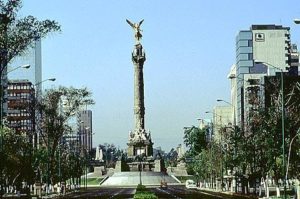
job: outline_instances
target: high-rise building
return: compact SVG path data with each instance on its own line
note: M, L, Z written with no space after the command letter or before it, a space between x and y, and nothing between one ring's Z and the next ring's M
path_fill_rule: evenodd
M231 97L235 98L231 100L234 104L237 124L243 127L247 122L247 118L250 111L254 108L259 105L257 99L264 96L262 95L263 76L274 76L276 73L281 72L292 74L292 73L297 74L299 61L297 49L295 45L291 45L290 36L290 28L277 25L252 25L250 30L243 30L239 32L236 38L236 64L231 69L231 71L228 77L231 79L232 89Z
M23 65L29 64L30 68L25 70L19 69L7 74L8 79L11 80L21 80L19 79L30 81L35 90L35 97L38 101L40 99L42 91L42 68L41 45L41 41L42 40L38 39L32 44L32 46L28 48L29 49L19 56L15 57L8 65L8 71L12 69L13 68ZM36 146L38 147L39 145L40 133L39 134L40 129L39 125L41 120L39 113L36 112L35 122L36 134L34 137L36 137ZM3 103L3 114L6 115L7 107L7 103ZM6 98L5 95L4 98Z
M13 129L17 133L25 133L31 139L29 139L35 147L37 143L36 141L35 126L35 109L34 105L35 95L35 91L34 87L30 81L24 80L12 80L8 82L7 94L8 96L8 101L7 120L8 126Z
M231 126L233 121L232 120L232 107L230 106L215 106L213 112L213 133L214 139L219 140L220 140L221 137L219 136L221 135L220 132L221 127Z
M35 87L35 84L37 88L37 92L40 93L41 88L41 84L40 83L42 80L42 68L41 47L41 40L39 39L37 40L36 40L32 47L31 47L23 54L22 55L15 58L10 62L8 66L12 68L26 64L30 64L30 68L26 70L16 70L13 72L8 74L8 79L14 80L17 79L25 79L31 82Z
M85 150L85 152L90 152L92 149L92 111L90 110L82 110L84 111L80 111L78 115L79 127L78 131L79 130L78 134L80 143L81 149Z

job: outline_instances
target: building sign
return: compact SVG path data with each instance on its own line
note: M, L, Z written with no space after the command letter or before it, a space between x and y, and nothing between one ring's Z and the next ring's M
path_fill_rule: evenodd
M264 42L265 41L265 37L264 33L255 33L255 41L260 42Z

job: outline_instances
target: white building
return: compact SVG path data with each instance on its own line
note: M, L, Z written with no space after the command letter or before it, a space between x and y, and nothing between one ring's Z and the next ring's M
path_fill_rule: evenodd
M263 78L265 76L273 76L277 72L290 72L294 70L298 72L298 64L293 65L293 62L298 62L298 53L295 53L295 47L291 45L290 36L290 28L276 25L252 25L250 30L243 30L239 32L236 38L236 64L231 67L230 73L228 76L231 80L231 91L232 103L235 106L236 124L243 128L247 121L249 111L257 105L254 99L255 95L259 95L256 97L261 97L262 92Z

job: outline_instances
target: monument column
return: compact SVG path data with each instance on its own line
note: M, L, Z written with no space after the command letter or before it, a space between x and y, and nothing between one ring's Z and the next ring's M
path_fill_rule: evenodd
M140 130L144 129L145 125L145 116L144 95L144 90L143 69L143 65L146 59L145 54L143 50L143 48L141 44L136 44L134 50L132 54L132 59L134 66L134 107L135 125L135 129L140 129Z
M134 131L130 133L129 137L128 150L128 156L134 158L138 155L144 154L146 157L151 156L153 153L151 137L150 132L147 133L145 129L145 117L144 94L144 88L143 69L144 63L146 59L145 53L142 45L140 41L142 37L141 31L140 27L143 22L143 20L138 23L133 23L126 19L127 23L134 29L135 43L134 48L132 54L132 59L134 67L134 114L135 124Z

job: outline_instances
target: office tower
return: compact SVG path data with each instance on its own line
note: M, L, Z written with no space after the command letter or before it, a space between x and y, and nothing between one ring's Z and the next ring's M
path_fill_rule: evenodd
M41 41L42 40L38 39L28 48L28 50L21 55L14 58L8 65L8 71L13 68L23 65L29 64L31 68L24 70L26 69L19 69L7 74L9 80L26 80L32 83L32 84L35 89L35 96L37 100L41 99L42 89L42 69L41 46ZM39 113L35 113L36 118L35 125L36 130L36 134L34 137L37 139L34 141L36 146L39 147L40 133L39 134L40 127L40 123L41 119ZM7 105L5 103L4 106L4 116L7 109Z
M257 108L263 100L257 100L264 97L262 85L263 85L263 76L273 76L282 71L282 72L291 74L298 70L298 53L295 45L292 45L290 39L290 28L277 25L252 25L250 30L241 30L236 37L236 64L231 69L231 71L228 77L232 80L232 89L236 89L232 93L232 97L237 98L231 100L234 103L237 122L241 127L247 122L247 118L250 111Z
M222 127L227 127L232 125L233 124L232 117L233 113L232 112L232 107L230 106L215 106L213 110L213 133L216 140L220 140L221 138L222 133L220 132Z
M83 151L89 153L92 149L92 111L90 110L84 110L79 112L78 117L79 130L78 134L81 148Z
M33 146L36 146L36 134L34 133L35 129L35 110L34 106L35 96L35 91L34 87L30 81L26 80L12 80L8 82L7 94L8 100L7 123L10 128L14 129L15 133L24 133L31 139L29 139L33 144Z
M36 40L32 47L31 47L23 54L22 55L15 58L9 63L9 67L11 67L11 68L26 64L30 64L30 68L26 70L20 69L14 71L8 74L8 79L14 80L17 79L26 79L31 82L35 86L36 84L37 88L37 93L41 93L41 86L40 82L42 81L42 69L41 48L41 40Z

